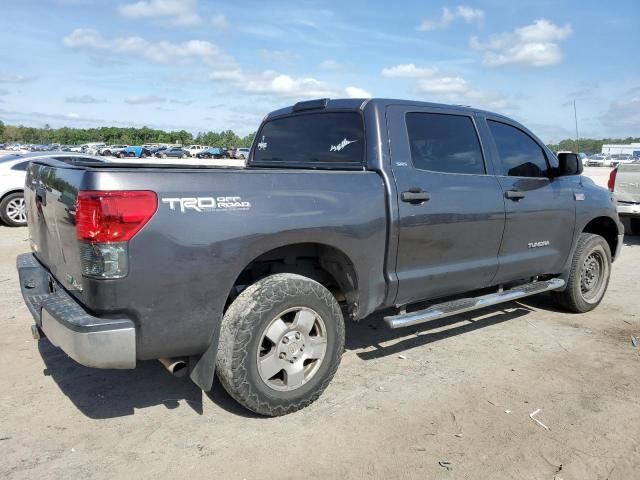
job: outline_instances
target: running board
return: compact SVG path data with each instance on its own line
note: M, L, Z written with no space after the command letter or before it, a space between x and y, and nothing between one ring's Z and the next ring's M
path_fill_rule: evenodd
M559 278L555 278L547 281L538 281L518 286L508 290L476 297L460 299L433 305L425 309L407 313L390 316L384 318L385 322L392 328L399 328L406 327L466 312L475 310L518 299L548 291L559 289L565 285L565 281Z

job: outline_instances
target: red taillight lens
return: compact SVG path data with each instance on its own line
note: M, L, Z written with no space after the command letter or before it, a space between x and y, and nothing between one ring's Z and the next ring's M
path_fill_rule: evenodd
M157 210L157 195L151 191L80 191L77 198L76 217L76 233L79 240L95 243L125 242L130 240L151 218Z
M617 168L614 168L610 173L610 174L608 182L608 189L612 192L614 191L616 178L617 174Z

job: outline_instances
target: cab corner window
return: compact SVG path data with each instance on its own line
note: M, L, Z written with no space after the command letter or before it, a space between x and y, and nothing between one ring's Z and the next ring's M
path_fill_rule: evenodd
M487 120L488 124L496 145L502 168L502 174L507 176L528 177L549 177L547 160L542 149L529 135L514 127L497 121Z
M411 112L406 114L406 122L413 166L418 169L447 173L466 174L485 174L486 172L481 148L474 125L470 117L461 115Z

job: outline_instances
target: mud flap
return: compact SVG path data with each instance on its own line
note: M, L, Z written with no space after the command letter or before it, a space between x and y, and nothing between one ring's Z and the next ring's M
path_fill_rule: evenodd
M189 375L192 381L205 392L210 391L212 387L214 378L216 361L219 339L219 326L215 331L207 350L200 355L189 357Z

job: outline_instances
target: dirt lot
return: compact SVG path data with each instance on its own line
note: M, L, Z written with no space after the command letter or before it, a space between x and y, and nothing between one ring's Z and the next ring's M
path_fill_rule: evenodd
M321 399L309 408L281 419L258 418L237 407L217 386L211 395L203 395L191 382L170 377L158 362L144 362L134 371L97 371L79 366L45 340L37 342L30 338L31 319L21 300L14 264L15 255L28 250L27 230L0 226L0 295L2 331L0 343L0 479L65 478L220 478L227 479L282 478L394 478L635 479L640 477L640 348L633 348L630 335L640 335L639 296L640 237L627 237L622 257L614 266L613 277L605 302L595 312L580 316L558 312L545 296L402 331L389 331L375 317L347 327L347 346L338 374ZM538 418L549 430L534 422L528 415L539 408Z

